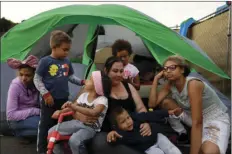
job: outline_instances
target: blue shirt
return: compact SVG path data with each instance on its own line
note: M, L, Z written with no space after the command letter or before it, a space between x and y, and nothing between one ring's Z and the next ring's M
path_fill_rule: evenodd
M55 99L64 99L68 98L69 94L69 89L68 84L69 76L73 74L74 73L73 68L71 63L67 58L63 59L56 59L50 56L48 56L41 58L41 59L38 66L36 70L36 73L42 77L42 82L44 83L45 87L51 94L54 100Z

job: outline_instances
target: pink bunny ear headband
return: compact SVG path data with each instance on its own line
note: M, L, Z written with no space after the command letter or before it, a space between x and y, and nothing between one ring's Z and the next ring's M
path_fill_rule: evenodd
M24 61L18 60L14 58L9 58L7 61L7 63L9 66L10 67L13 69L19 69L20 66L25 64L33 68L36 68L38 64L38 58L32 55L31 55L27 57Z
M94 82L94 86L97 94L103 96L104 94L102 82L102 76L100 71L93 71L92 73L92 77Z

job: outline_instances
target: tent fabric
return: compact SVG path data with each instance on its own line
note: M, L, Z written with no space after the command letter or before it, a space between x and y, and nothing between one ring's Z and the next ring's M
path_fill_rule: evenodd
M134 32L122 26L116 25L103 25L103 27L105 31L105 35L100 35L98 36L98 40L97 49L101 49L107 47L111 47L111 46L118 38L123 39L128 41L131 43L133 52L134 53L138 55L149 57L152 57L152 55L146 47L140 37Z
M89 25L83 24L65 24L67 25L60 26L55 28L54 30L61 30L69 34L72 38L72 43L73 41L71 48L69 52L69 58L72 59L76 59L81 58L84 52L84 45L86 40L89 27ZM39 58L41 58L46 55L50 54L51 51L49 43L50 36L50 32L47 33L47 34L43 36L33 45L29 54L34 55Z
M184 41L183 37L177 34L167 27L153 20L149 17L137 11L127 7L119 5L71 5L47 11L39 14L17 25L7 32L1 39L2 45L1 62L5 62L8 58L12 57L22 59L26 57L36 43L40 39L49 32L58 27L63 25L70 24L77 24L79 23L93 25L106 25L104 24L113 25L120 25L125 27L136 33L144 41L146 41L146 46L149 46L150 51L155 58L162 57L157 62L162 63L164 59L163 56L177 54L183 57L192 63L220 76L226 78L230 77L226 74L216 65L203 56L194 48L190 45ZM156 50L159 49L160 51Z
M91 72L96 70L95 67L96 69L94 62L95 51L96 46L95 44L97 40L97 34L95 33L98 26L96 25L90 25L89 28L87 35L87 40L85 42L84 53L82 63L88 66L88 67L85 73L85 78L89 78L91 74Z

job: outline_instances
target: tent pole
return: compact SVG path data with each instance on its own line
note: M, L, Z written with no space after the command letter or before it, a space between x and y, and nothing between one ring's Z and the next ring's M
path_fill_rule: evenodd
M226 73L229 73L229 58L231 50L231 6L232 8L231 4L229 8L229 12L228 27L228 35L227 33L228 38L227 47L227 55L226 58L227 56L226 63Z
M226 62L226 66L225 71L229 76L229 72L231 72L229 69L229 62L231 57L228 56L231 56L231 7L232 7L230 4L229 8L229 12L228 23L228 27L227 42L227 47ZM228 92L227 89L226 82L227 84L227 79L223 79L223 91L224 93Z

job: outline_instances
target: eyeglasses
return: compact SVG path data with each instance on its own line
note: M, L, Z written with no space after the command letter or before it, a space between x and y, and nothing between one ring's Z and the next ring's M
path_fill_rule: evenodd
M168 70L172 71L176 70L177 67L181 65L172 65L170 66L164 66L163 69L166 73Z

